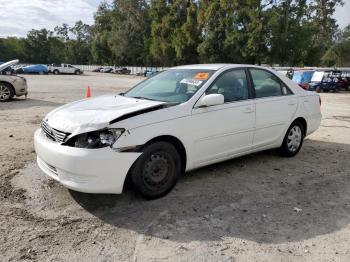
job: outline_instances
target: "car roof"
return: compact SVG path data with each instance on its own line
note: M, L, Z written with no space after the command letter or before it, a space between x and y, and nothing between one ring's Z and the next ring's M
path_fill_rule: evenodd
M217 63L219 64L198 64L186 65L178 66L170 68L171 69L194 69L211 70L218 70L224 67L238 67L247 66L251 66L251 65L233 64Z

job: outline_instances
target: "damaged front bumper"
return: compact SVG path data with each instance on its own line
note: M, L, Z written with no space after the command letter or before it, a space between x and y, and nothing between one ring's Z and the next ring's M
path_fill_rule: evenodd
M124 182L127 174L131 166L142 153L126 152L122 153L113 151L110 147L95 149L87 149L64 146L47 138L42 130L38 129L35 133L34 138L34 143L37 156L38 165L42 171L52 178L59 182L66 187L73 190L88 193L113 193L117 194L122 193Z

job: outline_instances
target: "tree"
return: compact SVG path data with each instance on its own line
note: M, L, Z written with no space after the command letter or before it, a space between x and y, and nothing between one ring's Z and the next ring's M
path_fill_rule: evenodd
M329 48L325 54L323 55L321 59L322 65L329 66L339 66L346 67L350 66L350 23L347 27L346 26L342 32L341 32L339 40L333 46Z
M176 24L176 15L170 13L170 5L173 1L161 0L151 0L150 5L150 11L149 9L151 20L151 31L150 48L149 50L151 58L156 65L173 65L175 60L175 50L172 43L172 35L174 31Z
M24 39L22 38L8 37L10 38L2 39L0 37L0 61L4 62L5 61L13 60L14 59L18 59L21 61L25 61L26 57L24 45Z
M91 48L92 60L94 63L107 64L113 64L113 56L109 41L112 29L112 6L106 2L102 2L99 6L95 15L95 23L92 27L92 44Z
M12 38L0 39L0 60L7 60L15 57L30 63L45 63L62 62L78 64L95 63L101 64L170 66L179 64L227 62L231 63L276 64L288 66L342 65L349 64L348 51L350 32L350 26L341 32L333 16L336 7L343 4L343 0L173 0L115 0L104 1L100 4L94 17L96 22L91 27L78 20L73 26L65 24L55 27L54 32L45 29L29 31L26 38Z
M35 63L42 63L47 64L51 61L49 61L50 49L50 39L49 39L53 34L53 32L46 30L48 29L35 30L33 29L28 33L26 38L24 41L25 49L30 51L26 53L27 61L29 61Z
M227 56L225 53L225 42L229 25L229 15L232 10L229 5L227 1L213 0L215 1L204 0L206 1L200 1L199 6L199 22L201 30L201 42L198 46L198 51L201 62L207 62L211 63L216 62L223 62L227 61Z
M333 17L335 10L335 6L344 4L342 0L314 0L309 3L309 14L311 22L313 38L312 36L310 43L311 48L309 50L308 54L305 56L304 61L307 65L316 65L320 64L321 57L331 46L334 42L334 38L337 32L338 28L336 21Z
M73 27L69 27L66 23L61 26L56 26L54 30L57 44L56 45L63 49L57 50L61 56L61 62L76 64L87 64L92 60L90 51L91 49L91 30L90 26L85 24L81 21L77 21Z
M198 56L197 47L199 43L199 39L200 33L199 27L197 19L198 13L198 7L196 1L192 0L177 0L172 3L171 8L171 12L175 17L176 21L176 25L171 40L172 45L175 51L176 64L181 64L194 63L198 62Z
M116 63L120 65L122 64L127 65L141 65L146 58L148 51L147 38L150 31L148 12L148 7L146 1L142 0L114 0L112 33L110 46Z

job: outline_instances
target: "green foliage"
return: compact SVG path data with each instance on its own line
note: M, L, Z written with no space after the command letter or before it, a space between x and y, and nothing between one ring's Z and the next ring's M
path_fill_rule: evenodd
M60 63L85 64L89 63L91 58L90 48L90 26L84 24L80 21L79 21L71 28L64 24L61 27L57 26L53 32L46 29L36 30L32 30L27 34L26 38L12 38L14 37L0 39L0 60L5 61L17 58L22 62L47 64L52 63Z
M321 59L322 65L328 66L349 67L350 65L350 25L348 25L341 33L338 41L328 49Z
M340 32L336 21L333 17L336 7L343 4L343 0L114 0L102 2L96 12L94 25L88 26L79 21L72 28L66 24L56 27L53 32L46 29L31 30L25 38L12 38L0 39L0 60L20 59L24 62L41 63L52 63L63 62L77 64L142 65L171 66L179 64L224 62L231 63L276 64L288 66L349 65L350 57L350 25Z

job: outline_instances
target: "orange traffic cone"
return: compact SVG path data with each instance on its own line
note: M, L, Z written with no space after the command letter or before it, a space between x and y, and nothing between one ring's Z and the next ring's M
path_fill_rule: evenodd
M91 93L90 86L87 86L86 93L85 97L88 98L92 97L91 96Z

